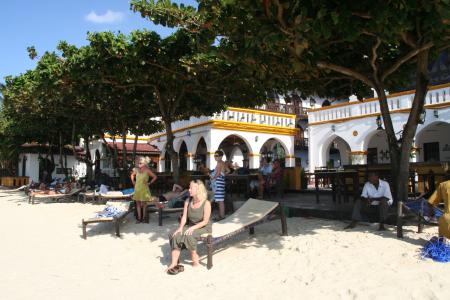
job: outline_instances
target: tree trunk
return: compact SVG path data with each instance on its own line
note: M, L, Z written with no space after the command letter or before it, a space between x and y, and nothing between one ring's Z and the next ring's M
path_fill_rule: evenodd
M402 222L402 211L403 201L407 200L408 194L409 168L410 163L409 162L412 145L422 111L424 110L425 99L428 91L429 76L428 69L428 61L429 51L427 50L417 55L416 86L415 93L410 113L405 127L403 131L401 149L400 147L399 170L392 174L398 179L396 195L397 199L397 237L403 237Z
M179 183L179 166L178 153L174 151L173 145L174 137L173 132L171 126L172 122L168 119L164 119L163 121L164 121L166 132L167 141L166 146L166 151L169 153L171 161L173 173L173 179L175 183Z
M133 146L132 157L132 169L136 164L136 154L137 148L138 136L136 133Z
M92 158L90 153L89 142L89 136L85 136L84 139L84 145L85 151L86 153L84 163L85 161L86 167L86 180L87 184L92 184L93 178L93 165Z
M122 166L123 170L127 170L128 169L127 158L126 139L127 130L123 130L122 137L122 154L123 152L122 161Z
M128 173L129 173L127 154L126 141L126 137L127 131L125 130L123 130L122 137L122 167L120 173L120 181L121 187L119 188L125 187Z
M113 158L113 162L114 176L116 176L116 171L119 167L118 158L118 151L117 144L115 138L115 136L113 136L113 145L114 149Z
M59 133L59 164L61 169L64 173L65 177L66 180L67 178L67 174L66 170L64 166L63 153L62 133L60 130Z

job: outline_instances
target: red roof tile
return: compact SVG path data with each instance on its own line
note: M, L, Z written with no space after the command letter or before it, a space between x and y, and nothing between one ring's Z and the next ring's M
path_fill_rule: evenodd
M152 145L144 143L138 143L137 145L136 152L141 153L158 153L160 152L157 148ZM134 143L127 143L125 144L127 152L130 153L132 152L134 147ZM121 151L122 153L123 145L121 142L117 142L118 143L116 143L119 154ZM113 149L114 147L114 143L112 142L108 142L108 146Z

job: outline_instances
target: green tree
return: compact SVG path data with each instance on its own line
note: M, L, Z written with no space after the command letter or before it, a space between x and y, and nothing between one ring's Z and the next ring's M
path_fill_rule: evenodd
M306 93L314 91L318 86L307 82L320 82L323 86L316 91L337 96L353 93L361 97L366 96L371 87L377 92L390 150L396 199L398 200L398 216L402 214L402 201L407 198L407 187L409 167L409 154L420 117L424 109L424 103L429 81L428 65L437 54L449 47L450 31L450 4L447 0L427 1L335 1L331 0L317 1L289 1L275 0L251 1L225 1L211 0L199 1L198 8L179 6L168 1L137 1L132 1L132 8L158 24L181 27L201 35L221 36L231 48L240 49L239 56L253 52L253 61L260 61L263 56L274 56L271 64L291 70L296 76L285 78L303 84L299 88L312 87ZM387 103L386 90L394 91L403 87L411 80L415 81L416 91L411 110L400 141L396 135ZM290 64L285 64L286 58L277 62L276 57L289 57ZM398 236L402 236L402 228L399 222Z
M197 39L184 31L179 31L168 37L163 39L156 32L144 31L133 31L129 36L108 32L89 34L90 49L97 55L89 64L81 66L79 72L83 73L87 80L94 84L109 87L119 93L133 88L145 91L147 102L142 102L151 107L156 107L159 116L166 129L167 139L166 150L171 157L175 180L179 179L178 155L173 148L174 137L171 124L178 120L187 119L192 116L210 115L225 108L229 104L244 103L248 105L253 105L264 99L265 95L254 80L251 73L244 74L245 70L218 58L214 53L212 41L208 41L210 50L207 54L200 50Z

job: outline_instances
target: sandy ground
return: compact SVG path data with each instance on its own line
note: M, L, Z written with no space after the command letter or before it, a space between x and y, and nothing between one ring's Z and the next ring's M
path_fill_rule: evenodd
M102 209L101 205L74 203L42 203L34 205L27 204L23 194L9 196L0 191L0 269L0 299L212 299L298 299L308 297L315 299L450 299L450 265L420 259L418 252L424 242L437 232L437 227L427 227L424 234L416 234L414 226L406 227L405 238L400 240L395 237L395 227L384 233L377 232L375 226L361 226L349 231L343 231L344 223L320 219L288 218L289 237L280 237L281 229L279 220L257 226L254 237L244 233L222 245L214 255L214 266L209 272L206 268L206 247L199 246L203 266L196 268L189 267L190 258L187 252L183 253L181 263L185 265L185 271L175 276L166 275L163 271L169 260L168 232L177 226L175 214L166 220L164 227L158 227L156 217L152 215L150 224L135 224L131 214L122 228L122 238L114 237L111 224L99 224L88 227L88 240L81 239L81 220Z

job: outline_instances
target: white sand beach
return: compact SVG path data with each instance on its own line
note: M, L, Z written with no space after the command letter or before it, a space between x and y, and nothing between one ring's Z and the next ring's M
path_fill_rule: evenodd
M1 299L228 299L332 299L450 299L450 265L420 259L418 252L424 242L437 233L437 227L426 227L424 234L417 234L415 226L406 226L404 239L397 239L394 226L386 232L379 233L374 226L361 226L349 231L342 230L346 223L320 219L288 218L288 237L281 237L280 220L275 220L257 227L254 237L244 233L226 243L214 254L214 268L206 270L206 247L199 246L203 266L196 268L189 267L190 259L188 252L183 252L181 263L186 266L184 272L174 276L168 275L163 272L169 260L168 232L174 229L177 223L175 214L165 221L164 227L157 227L157 217L152 216L150 224L136 224L131 213L122 227L122 238L114 237L112 224L89 225L87 241L81 238L81 219L89 217L101 209L101 205L74 203L41 203L34 205L27 204L25 196L20 192L10 197L0 191L0 240L0 283Z

